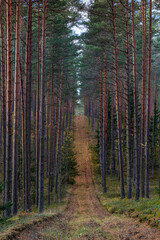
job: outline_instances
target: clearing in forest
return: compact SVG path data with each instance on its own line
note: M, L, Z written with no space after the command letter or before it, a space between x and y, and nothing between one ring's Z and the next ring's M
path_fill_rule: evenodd
M160 240L160 230L149 227L147 224L141 224L136 220L122 216L115 216L108 213L100 203L96 195L93 180L93 176L90 158L89 145L89 138L87 134L86 123L85 117L81 116L75 117L74 128L75 149L76 149L79 174L76 178L76 183L73 188L68 200L68 206L64 212L56 215L53 221L42 223L24 231L20 236L15 238L20 240L45 239L55 239L59 240L72 239L74 240L79 239L94 239L98 240L105 239L123 239L128 240L137 239Z

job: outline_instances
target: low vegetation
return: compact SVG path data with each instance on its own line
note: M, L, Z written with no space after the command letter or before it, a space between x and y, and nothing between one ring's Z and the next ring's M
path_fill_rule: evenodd
M46 206L46 210L43 214L39 214L37 213L37 209L34 205L32 208L32 212L27 212L25 213L20 210L17 215L9 218L8 217L4 217L0 218L0 232L3 240L3 236L10 236L22 231L26 228L26 227L31 226L37 223L52 219L55 215L56 214L64 210L67 205L67 201L66 199L71 190L70 186L74 184L75 183L74 179L75 177L78 173L76 159L74 146L73 141L73 131L68 129L65 133L64 138L61 155L61 183L63 186L63 192L61 189L61 198L62 196L61 202L54 202L54 193L53 191L50 197L51 197L51 201L50 205ZM8 202L8 204L0 206L0 210L5 210L12 205L12 202ZM47 189L45 189L45 199L47 202ZM0 191L3 190L3 186L0 186ZM46 176L45 181L47 181L47 177Z
M114 175L112 180L110 176L107 176L107 192L105 193L102 192L100 169L99 157L97 149L97 145L95 143L90 145L90 147L92 163L94 171L94 180L96 188L96 192L99 199L102 204L106 209L109 212L113 214L117 214L119 215L124 214L130 217L137 218L141 222L145 221L152 226L160 228L160 197L159 190L157 187L158 177L158 173L154 173L154 177L150 177L150 197L149 199L143 198L141 198L137 201L134 200L134 196L135 192L133 187L133 195L132 199L129 199L125 198L121 200L120 197L120 185L117 172ZM126 189L126 178L125 176L125 191Z

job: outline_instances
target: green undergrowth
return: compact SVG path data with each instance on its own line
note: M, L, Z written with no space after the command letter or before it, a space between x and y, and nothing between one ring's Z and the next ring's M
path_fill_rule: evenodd
M38 210L34 204L32 204L32 207L31 212L25 213L23 212L22 205L22 200L18 202L19 206L19 211L17 215L13 217L9 218L4 218L0 216L0 237L2 232L7 232L7 234L12 234L17 228L17 232L24 230L26 226L38 223L40 221L47 218L49 219L56 214L62 211L67 207L68 199L68 194L69 196L72 190L72 186L75 182L74 179L76 175L78 175L77 165L76 160L76 155L74 147L73 136L73 131L66 130L64 138L64 143L62 148L61 157L62 168L61 169L61 185L63 185L63 188L59 189L61 190L61 196L62 202L58 202L61 200L55 199L58 201L55 201L54 191L53 190L50 194L50 200L51 204L49 206L48 203L48 179L45 175L44 184L44 202L45 210L43 214L38 215ZM34 188L32 192L31 190L32 196L32 202L34 202L35 196L35 192ZM1 207L1 201L0 203L0 209ZM4 234L1 235L5 235L5 233Z
M90 150L91 154L92 164L94 172L94 181L96 189L96 192L99 199L102 204L106 209L109 212L120 216L123 214L127 215L127 216L139 219L140 223L145 221L152 226L160 228L160 193L158 187L157 189L158 183L158 173L155 172L154 177L150 177L150 197L149 199L141 198L137 201L134 200L134 187L132 196L133 195L132 199L128 199L126 198L122 200L120 198L120 183L118 179L118 173L116 172L112 180L110 176L107 176L107 193L102 192L100 172L99 157L97 151L97 147L94 142L90 145ZM125 175L125 193L126 191L126 177Z
M102 189L100 185L100 181L96 178L95 179L97 194L102 204L106 209L109 212L113 214L117 214L119 215L124 214L130 217L137 218L140 222L144 222L144 221L148 222L151 226L160 228L160 199L157 193L156 192L156 186L154 181L152 182L150 198L149 199L141 198L137 201L134 200L134 194L133 192L133 197L132 199L128 199L126 198L122 200L120 198L120 191L118 178L117 180L116 177L112 180L108 176L107 178L107 193L102 193Z
M110 240L113 239L111 234L103 230L102 225L101 227L102 222L98 218L94 217L95 218L89 216L85 217L84 215L78 215L68 221L64 219L59 219L59 222L56 221L54 225L52 227L46 228L42 231L39 233L42 239L48 240L55 239L61 239L65 240L72 239L83 239L81 240L88 239L106 239ZM59 223L63 222L63 226Z
M51 200L52 200L50 205L45 204L45 210L42 214L38 214L36 206L32 206L32 210L31 212L27 212L19 211L17 215L10 218L1 217L0 220L0 240L8 239L12 239L12 237L16 236L20 233L27 228L39 223L43 223L45 221L49 221L53 219L56 215L62 212L67 208L69 195L71 194L72 189L72 185L70 185L66 187L65 192L66 192L61 202L54 202L53 199L54 199L51 194Z
M14 238L27 228L39 223L41 223L52 220L57 214L62 212L66 209L68 201L66 200L68 199L64 199L62 202L58 203L54 203L50 204L42 214L38 214L37 211L27 212L29 213L20 212L15 216L11 218L1 218L0 221L0 240L10 239ZM69 195L71 193L69 193L71 189L67 191Z
M19 212L17 215L10 218L1 218L0 221L0 232L7 231L5 230L11 227L15 227L20 224L26 224L30 222L32 222L32 220L37 220L38 222L41 218L49 216L49 217L60 212L64 210L66 203L64 202L60 202L62 203L58 203L52 204L45 210L43 214L38 214L38 213L33 211L31 212L26 213L22 212Z

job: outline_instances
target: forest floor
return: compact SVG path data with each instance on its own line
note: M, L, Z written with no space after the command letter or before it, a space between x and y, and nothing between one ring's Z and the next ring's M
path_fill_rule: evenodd
M137 239L160 240L160 232L157 228L152 228L146 224L138 222L136 219L129 218L122 214L117 216L107 212L98 199L93 181L93 177L91 161L91 155L89 149L90 140L88 136L86 126L86 122L85 117L81 116L75 117L74 133L75 149L77 154L77 158L79 174L76 178L76 182L72 190L68 200L68 205L65 211L56 215L52 220L40 223L23 231L20 236L15 237L17 240L48 239L55 239L60 240L71 239L76 240L80 239L87 240L115 239L116 240L121 239L128 240Z

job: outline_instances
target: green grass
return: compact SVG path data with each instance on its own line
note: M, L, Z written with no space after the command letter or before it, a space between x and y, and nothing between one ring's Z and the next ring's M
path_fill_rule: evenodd
M133 200L135 199L135 194L134 189L133 187L132 199L128 199L126 198L122 200L120 198L120 183L118 179L118 172L116 172L112 180L109 175L108 177L107 175L107 193L102 193L101 180L100 174L99 157L96 152L95 142L94 139L92 143L90 146L91 156L93 169L94 171L94 180L96 188L98 198L99 198L102 204L107 210L109 212L113 214L118 214L120 217L122 213L130 217L138 218L141 222L146 221L152 226L156 226L156 227L160 228L160 196L158 186L158 172L154 172L154 177L150 177L150 197L149 199L143 198L144 199L141 198L137 201ZM126 179L126 171L124 171L125 187L125 192L127 191L126 186L127 188Z
M32 212L28 212L26 213L21 210L20 209L17 215L10 218L1 217L0 220L0 234L5 232L9 232L8 233L16 228L20 228L33 222L38 222L42 220L44 217L49 218L58 213L64 210L67 204L67 194L64 199L60 202L53 202L53 193L51 196L51 204L49 205L48 206L46 202L45 209L45 210L43 214L38 214L38 210L37 209L33 204L32 208ZM70 186L66 188L66 189L68 193L71 191L71 187Z
M107 180L107 193L102 193L102 190L100 182L100 177L96 175L94 179L96 184L97 194L102 204L107 210L108 212L120 215L124 214L130 217L138 218L141 222L146 221L152 226L156 226L156 227L160 228L160 199L159 194L158 194L156 189L158 181L157 177L153 178L150 179L150 197L149 199L141 198L137 201L134 200L134 190L132 199L128 199L126 198L122 200L120 198L120 185L119 181L115 175L113 181L108 175ZM125 191L126 189L126 183L125 185Z
M52 220L57 214L63 212L67 205L67 196L71 190L71 187L67 187L67 193L63 201L59 202L53 203L53 198L50 205L45 207L45 210L43 214L38 214L37 212L37 208L33 207L32 210L32 212L28 213L30 212L25 213L21 211L19 211L17 215L13 217L9 218L0 218L0 239L4 239L12 237L26 229L29 226L31 226L41 222L44 222Z
M56 230L52 228L52 229L47 230L44 232L38 233L41 235L42 239L46 240L50 240L54 239L58 240L59 239L67 239L65 237L65 233L61 232L63 231L57 230Z
M1 218L0 221L0 232L4 232L5 231L9 228L13 228L19 225L20 224L27 224L32 221L38 221L44 217L48 217L51 216L56 213L60 212L62 210L64 206L64 202L60 203L58 203L50 205L51 206L47 208L43 214L39 214L35 212L28 213L20 212L15 216L10 218Z
M94 219L94 220L88 217L86 218L85 219L83 215L81 216L76 216L79 218L73 218L71 221L67 222L63 221L63 225L62 225L57 222L54 223L54 225L47 229L46 229L39 233L41 235L42 239L48 240L55 239L62 239L66 240L73 239L99 239L104 238L109 240L113 239L111 235L107 232L103 231L100 224L99 224L97 219Z

